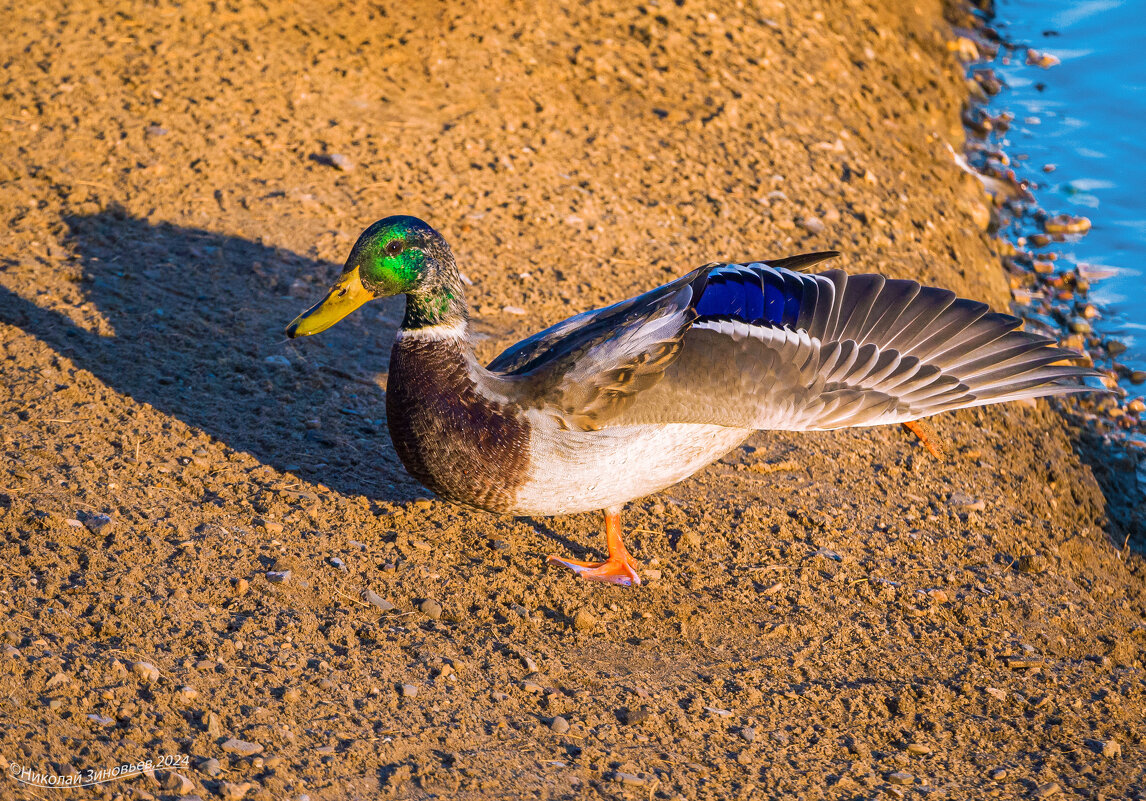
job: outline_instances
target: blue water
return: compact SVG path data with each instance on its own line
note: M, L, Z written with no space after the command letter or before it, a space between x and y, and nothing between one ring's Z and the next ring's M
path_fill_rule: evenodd
M1115 360L1135 370L1146 370L1146 182L1146 0L1093 0L1084 3L1065 0L999 0L992 24L1008 42L1020 45L1006 65L998 57L991 65L1008 86L987 107L991 114L1006 110L1015 116L1004 143L1018 178L1038 185L1033 190L1040 206L1049 212L1086 216L1093 222L1091 231L1076 242L1053 243L1040 252L1057 252L1068 268L1081 266L1083 276L1093 276L1089 298L1103 313L1092 325L1101 338L1122 341L1129 349ZM1026 65L1026 46L1058 57L1062 63L1047 69ZM1122 382L1132 397L1146 393L1146 387ZM1052 173L1043 172L1046 164L1056 165Z

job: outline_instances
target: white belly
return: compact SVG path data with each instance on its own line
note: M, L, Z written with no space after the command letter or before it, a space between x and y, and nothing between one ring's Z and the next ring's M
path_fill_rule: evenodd
M512 513L520 515L552 515L592 511L620 505L677 483L717 459L742 442L755 431L714 425L673 424L669 425L626 425L595 431L560 431L549 425L535 425L531 439L532 459L527 482L518 490Z

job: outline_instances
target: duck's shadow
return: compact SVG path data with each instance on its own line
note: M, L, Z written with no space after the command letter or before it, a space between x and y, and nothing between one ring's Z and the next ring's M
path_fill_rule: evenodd
M0 287L0 320L25 330L123 394L172 416L273 467L294 470L335 490L390 501L408 500L418 494L417 485L406 476L391 446L385 425L385 393L374 377L387 369L399 300L377 303L319 337L295 344L285 341L284 324L320 297L339 267L233 236L164 224L153 225L114 208L93 215L65 217L68 245L79 261L82 292L114 333L102 336Z

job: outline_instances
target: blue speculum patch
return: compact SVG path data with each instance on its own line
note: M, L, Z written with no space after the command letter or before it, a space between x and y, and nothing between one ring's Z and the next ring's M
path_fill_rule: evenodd
M801 287L798 282L787 283L781 274L771 271L761 271L751 275L741 274L718 273L712 276L696 306L697 314L702 317L731 317L748 322L765 322L775 325L795 325L800 309Z

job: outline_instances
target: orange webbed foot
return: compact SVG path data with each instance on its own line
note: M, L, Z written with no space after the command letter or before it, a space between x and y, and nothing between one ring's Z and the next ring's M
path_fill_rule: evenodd
M610 583L626 586L640 585L641 579L636 570L636 564L625 548L621 535L620 510L606 510L605 515L608 558L603 562L590 562L568 559L554 555L548 556L548 562L569 568L586 580Z
M622 558L615 555L603 562L588 562L569 559L550 554L547 561L551 564L560 565L572 570L586 580L611 583L626 586L640 585L641 580L631 559L627 554Z
M921 420L904 422L903 426L917 437L934 458L941 461L945 460L947 456L946 449L941 439L930 425Z

